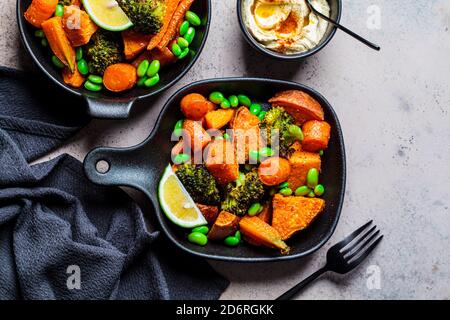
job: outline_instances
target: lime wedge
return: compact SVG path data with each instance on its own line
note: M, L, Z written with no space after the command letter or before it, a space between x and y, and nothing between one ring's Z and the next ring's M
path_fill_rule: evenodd
M122 31L130 28L133 24L126 15L115 0L82 0L83 5L86 11L95 24L104 29L111 31Z
M206 225L207 221L202 214L191 197L185 189L173 171L170 164L165 170L158 187L158 195L161 208L170 221L179 226L185 228L193 228L199 226Z

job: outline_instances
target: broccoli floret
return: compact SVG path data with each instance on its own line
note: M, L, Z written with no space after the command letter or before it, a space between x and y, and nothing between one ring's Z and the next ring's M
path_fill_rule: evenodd
M265 192L264 186L260 180L256 169L255 169L245 174L241 174L241 177L235 182L229 183L226 187L226 197L221 206L221 209L238 215L245 215L250 206L254 203L260 202L264 196Z
M134 25L134 30L147 34L157 34L162 26L166 8L165 1L157 0L119 0L119 5Z
M102 75L108 66L123 61L123 57L121 53L121 42L116 33L110 32L100 29L92 37L90 42L87 47L86 52L89 62L89 66L91 73L98 74Z
M295 141L295 137L291 136L289 132L289 127L294 125L294 121L293 117L286 112L282 107L273 107L265 114L264 118L260 124L261 132L262 136L270 146L273 138L277 142L277 137L272 136L278 132L278 146L272 146L278 152L281 157L288 157L292 152L291 146Z
M196 203L208 205L216 205L220 203L220 194L215 179L203 165L182 164L176 171L176 174L180 181Z

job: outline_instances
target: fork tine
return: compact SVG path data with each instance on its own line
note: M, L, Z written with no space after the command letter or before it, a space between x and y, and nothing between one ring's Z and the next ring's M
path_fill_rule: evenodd
M350 263L349 264L350 268L353 268L359 265L362 261L366 259L366 258L376 247L381 241L382 240L384 236L382 235L381 235L368 247L362 252L360 256L358 256L355 260Z
M343 240L339 242L335 245L332 247L335 249L339 248L340 249L344 248L347 245L354 239L363 231L374 221L372 220L370 220L370 221L356 230L348 236Z
M360 253L364 251L364 248L370 244L378 235L380 231L378 229L376 232L372 234L370 238L368 239L363 243L353 252L344 257L346 261L349 261Z
M351 242L347 245L349 246L347 249L345 246L341 252L342 255L345 255L350 252L355 248L368 236L376 229L376 226L373 226L370 230L366 232L353 244Z

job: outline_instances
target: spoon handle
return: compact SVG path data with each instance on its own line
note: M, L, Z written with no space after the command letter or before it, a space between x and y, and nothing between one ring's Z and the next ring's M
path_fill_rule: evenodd
M309 0L307 0L307 2L312 11L318 15L318 16L332 24L346 33L363 43L373 49L377 51L380 51L381 47L373 43L359 35L347 28L328 17L317 10L312 5Z

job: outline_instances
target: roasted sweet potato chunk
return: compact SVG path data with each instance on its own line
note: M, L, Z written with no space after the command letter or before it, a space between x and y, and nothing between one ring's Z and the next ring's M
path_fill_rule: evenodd
M92 36L98 29L97 25L91 20L89 16L85 11L80 9L78 5L73 5L69 6L64 6L64 14L62 20L63 27L66 34L72 46L76 47L81 46L87 44L90 40Z
M191 120L184 120L183 125L184 135L187 140L190 144L190 149L194 151L194 153L202 150L211 140L210 135L205 131L200 122Z
M313 221L323 210L325 206L325 200L318 198L310 198L293 196L289 197L285 197L279 194L276 194L273 200L272 227L278 231L282 240L287 240L295 233L304 229L310 225Z
M217 109L219 110L212 111L207 113L205 117L206 127L209 129L220 129L229 123L233 118L235 113L235 109Z
M314 168L320 171L321 167L321 159L318 153L312 153L304 151L296 151L290 156L289 161L291 165L291 171L290 175L288 179L289 187L293 190L297 189L297 188L306 184L306 180L307 174L310 169Z
M58 0L33 0L28 8L24 14L25 19L31 24L36 27L40 28L42 23L48 19L51 18L55 11L56 7L58 3Z
M208 238L212 240L222 240L236 232L238 227L239 221L239 217L231 213L222 210L217 218L208 234Z
M263 205L263 209L259 215L257 217L262 220L266 223L270 225L271 224L272 216L272 206L271 202L268 202Z
M284 182L289 178L291 171L291 166L289 161L283 158L279 157L272 157L263 161L260 165L258 169L258 174L260 179L262 183L268 186L274 186Z
M283 254L289 253L289 248L285 242L281 238L281 236L277 230L259 218L255 216L251 217L249 216L245 216L240 220L239 225L240 230L243 235L250 240L251 243L260 244L268 247L280 249Z
M214 110L215 106L212 102L208 101L205 97L199 94L195 93L191 93L183 97L180 103L181 110L187 119L198 121L203 119L208 112Z
M239 176L239 167L233 145L229 141L225 140L216 140L209 145L205 164L209 172L213 175L217 182L221 185L225 185L230 182L237 180Z
M312 120L324 120L324 112L320 104L313 98L308 94L302 91L298 90L290 90L286 91L280 92L268 101L274 106L280 106L284 108L290 115L294 117L296 124L301 125L307 121Z
M152 37L152 35L147 34L143 34L139 32L132 29L122 31L122 37L124 45L124 55L127 60L131 60L135 58L144 51L145 51L147 46L149 42Z
M317 152L321 150L325 150L328 146L328 144L330 137L331 127L327 122L323 121L312 120L303 124L302 128L304 136L304 141L303 139L302 146L303 150L311 152Z
M245 107L240 107L236 112L234 117L230 123L230 127L233 131L233 139L239 164L244 164L249 158L249 150L259 150L262 146L263 142L260 136L260 130L259 125L260 121L258 117L250 113L249 109Z
M219 212L219 208L215 206L199 204L196 204L199 209L209 224L213 224L216 220L218 216Z

